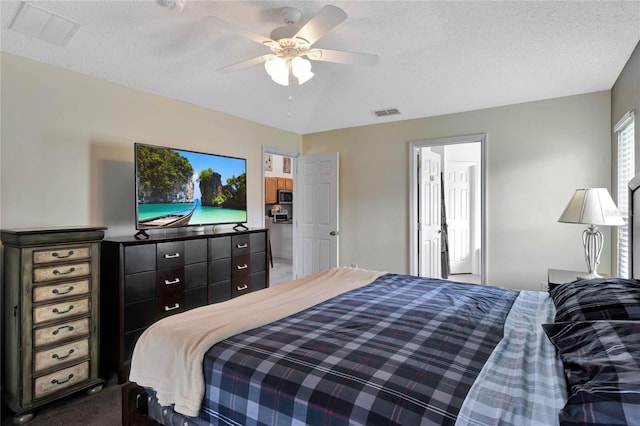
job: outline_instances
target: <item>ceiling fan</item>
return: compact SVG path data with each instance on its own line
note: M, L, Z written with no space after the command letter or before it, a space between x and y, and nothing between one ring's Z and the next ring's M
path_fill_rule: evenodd
M347 64L368 65L374 65L378 60L378 56L373 54L314 48L315 43L329 31L347 18L346 13L340 8L330 5L325 5L321 10L302 26L296 25L301 16L301 11L293 7L286 7L281 9L281 13L284 17L285 25L276 28L271 32L270 37L265 37L214 16L209 16L205 18L221 28L259 43L269 48L271 53L222 67L217 71L226 72L235 71L263 63L267 72L275 83L287 86L294 76L299 84L303 84L314 76L309 59L319 61Z

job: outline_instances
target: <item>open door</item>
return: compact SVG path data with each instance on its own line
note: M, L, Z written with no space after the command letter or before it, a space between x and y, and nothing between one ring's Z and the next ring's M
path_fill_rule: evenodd
M295 278L299 278L329 269L338 265L338 245L339 241L338 210L338 153L330 153L305 156L299 157L298 166L298 189L294 195L298 197L293 203L302 207L296 209L298 230L296 233L298 254L294 259Z
M419 271L419 277L441 278L441 175L441 156L427 148L423 148L419 156L420 165L419 172L419 236L420 240L419 245L420 254Z
M446 164L446 188L448 236L450 241L452 241L450 253L450 268L451 274L469 274L473 273L472 256L472 237L473 213L474 209L473 205L475 201L472 195L474 191L475 164L463 162L451 162Z

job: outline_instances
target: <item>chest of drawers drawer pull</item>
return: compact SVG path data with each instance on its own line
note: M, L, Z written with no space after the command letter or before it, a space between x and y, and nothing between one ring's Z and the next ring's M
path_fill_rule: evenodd
M67 289L63 290L59 290L56 288L53 289L52 292L55 295L64 295L69 293L73 291L74 290L74 286L69 286Z
M247 248L248 246L248 244L246 243L242 243L240 244L236 244L236 248L241 249Z
M54 252L50 255L53 257L59 259L65 259L69 258L73 256L74 252L73 250L70 250L66 253L68 254L61 254L57 252Z
M55 314L59 315L66 314L70 312L74 309L74 305L69 305L69 307L65 310L58 310L58 308L51 309L53 310L51 311Z
M74 330L74 326L66 325L65 326L61 326L56 329L52 332L52 335L57 336L59 332L64 330L68 331L72 331Z
M175 253L173 254L164 254L164 258L167 259L175 259L180 257L180 253Z
M168 312L179 308L180 307L179 303L175 303L174 306L170 307L165 305L164 309Z
M243 270L248 268L248 265L246 264L241 264L243 265L238 265L236 266L237 270Z
M248 287L248 285L244 284L246 285L238 286L236 287L238 291L242 291L247 289Z
M59 360L63 360L68 358L74 353L74 349L69 349L69 350L66 355L59 355L56 353L52 354L51 358L54 359Z
M169 280L165 279L164 282L165 285L173 285L181 283L180 278L176 278L173 280Z
M70 374L69 374L67 378L63 379L53 379L51 380L51 384L58 385L66 383L70 381L74 376L74 374L72 373Z
M52 273L55 275L67 275L72 273L76 271L76 270L74 267L70 267L68 270L63 272L56 269L54 269Z

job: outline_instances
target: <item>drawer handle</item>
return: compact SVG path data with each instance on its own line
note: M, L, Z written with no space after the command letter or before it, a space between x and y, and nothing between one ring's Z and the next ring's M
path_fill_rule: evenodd
M74 305L69 305L69 307L67 310L61 311L60 311L56 308L55 308L51 311L56 314L65 314L73 310L74 309Z
M243 270L248 268L248 265L246 264L242 264L244 265L238 265L235 267L239 270Z
M68 378L62 380L54 379L51 382L51 384L63 384L71 380L74 376L74 374L69 374Z
M74 251L69 249L68 254L64 255L65 254L60 254L57 252L53 252L51 256L59 259L62 259L71 257L74 253Z
M248 246L248 244L246 243L241 243L236 245L236 247L239 249L247 248Z
M73 286L69 286L67 290L63 291L59 291L58 289L53 289L52 292L53 294L60 295L64 295L70 293L74 288Z
M66 275L74 272L76 268L72 267L66 272L62 272L58 270L57 269L53 270L53 274L56 275Z
M167 259L179 258L180 257L180 253L175 253L173 254L164 254L164 258Z
M59 355L54 353L51 357L54 359L61 360L63 360L67 358L72 354L74 353L74 349L70 349L68 353L65 355L59 356Z
M65 330L65 329L69 331L73 331L75 327L67 325L66 326L62 326L52 332L52 333L54 336L58 334L61 331Z
M172 285L180 283L180 279L178 278L173 279L175 280L166 280L164 281L165 285Z
M180 307L179 303L175 303L173 307L164 306L166 307L164 307L165 311L171 311L179 308Z
M245 285L239 286L237 286L237 290L240 291L246 290L249 287L246 284Z

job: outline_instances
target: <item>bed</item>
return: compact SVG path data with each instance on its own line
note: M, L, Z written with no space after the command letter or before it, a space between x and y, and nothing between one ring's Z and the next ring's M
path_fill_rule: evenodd
M350 268L338 268L216 305L203 307L164 319L150 327L137 343L132 361L131 382L123 388L123 424L202 425L387 425L640 425L640 280L615 278L584 280L563 284L549 292L520 291ZM632 203L640 209L640 181L631 181ZM634 277L640 272L638 249L633 264ZM640 219L632 214L633 228L640 230ZM638 231L631 233L635 245L638 238Z

